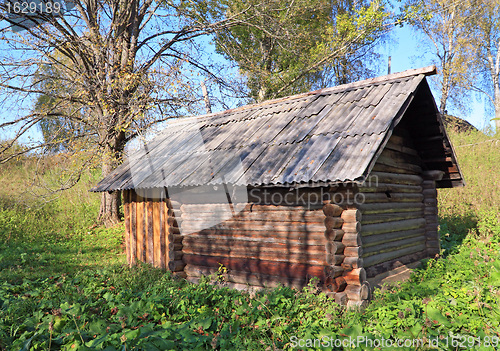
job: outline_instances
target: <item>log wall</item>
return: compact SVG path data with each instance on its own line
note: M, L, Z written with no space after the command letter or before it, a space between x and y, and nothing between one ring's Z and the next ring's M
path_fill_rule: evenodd
M374 166L367 183L359 188L359 192L365 194L365 202L358 207L362 213L362 220L361 233L363 249L362 258L368 277L373 277L379 274L396 268L401 265L420 260L428 255L428 247L426 233L427 224L425 216L424 189L421 160L406 130L397 127L378 160Z
M325 287L340 274L343 257L343 247L340 241L331 240L339 237L344 220L340 217L342 211L340 207L332 205L324 207L321 199L311 204L298 204L296 194L287 197L286 205L283 201L273 202L259 201L240 206L236 203L230 206L226 203L182 204L181 209L181 226L183 249L183 259L187 276L193 280L216 272L222 264L227 270L225 278L228 282L255 286L268 287L283 285L300 288L306 285L312 277L318 277L321 287ZM270 200L274 193L285 194L282 189L268 190ZM219 223L213 223L214 218L220 218ZM282 195L274 199L285 199ZM238 207L242 211L235 211Z

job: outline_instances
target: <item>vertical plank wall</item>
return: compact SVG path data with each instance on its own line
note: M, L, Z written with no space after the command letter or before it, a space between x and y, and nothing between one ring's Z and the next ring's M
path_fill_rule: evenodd
M163 269L167 268L171 260L168 253L169 243L169 234L175 231L171 228L176 225L175 220L168 220L170 215L173 213L169 208L169 202L165 198L164 192L158 189L154 190L141 190L139 195L135 190L127 190L123 192L124 203L125 225L126 231L125 236L125 240L127 252L127 258L129 265L134 265L138 261L146 262Z

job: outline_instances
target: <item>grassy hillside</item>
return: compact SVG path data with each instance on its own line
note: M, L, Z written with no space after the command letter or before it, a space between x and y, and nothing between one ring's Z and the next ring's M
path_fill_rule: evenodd
M352 349L371 349L384 340L409 342L414 344L396 348L401 350L458 349L494 350L500 348L500 171L500 141L480 133L464 134L451 133L452 138L467 185L464 189L444 189L439 191L443 259L427 261L409 280L383 292L376 292L370 305L364 312L346 311L331 302L312 285L301 292L283 288L251 295L231 290L215 288L207 279L197 286L175 279L168 273L143 265L128 269L123 253L122 226L106 229L96 227L94 221L98 208L98 196L87 191L99 176L88 171L77 186L52 198L41 198L42 188L32 188L32 174L39 159L22 159L0 170L0 350L253 350L318 349L320 342L329 349ZM37 182L45 187L55 186L70 166L64 158L46 159ZM214 275L213 280L223 279Z

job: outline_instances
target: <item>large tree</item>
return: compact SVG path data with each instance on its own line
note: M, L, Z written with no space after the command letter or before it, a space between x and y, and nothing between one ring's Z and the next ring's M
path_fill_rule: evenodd
M438 84L441 93L439 109L441 113L445 113L449 99L461 108L474 76L469 63L474 60L476 47L475 40L475 28L471 25L476 15L477 7L472 0L452 2L444 0L410 0L409 5L419 9L418 15L413 17L413 24L416 29L423 34L428 41L433 57L437 59L437 63L439 75L437 76Z
M121 162L125 144L146 128L169 117L190 113L197 100L198 85L189 80L197 73L215 74L199 52L195 38L211 33L241 22L240 13L234 12L223 18L215 18L215 14L224 13L227 7L223 2L194 2L182 0L166 1L140 0L71 0L74 7L63 15L40 11L21 13L14 6L16 2L6 0L0 6L1 12L18 11L14 16L4 16L4 26L0 30L0 61L2 66L0 82L0 90L4 121L0 123L0 130L11 135L10 142L3 143L0 152L0 163L6 162L17 154L3 152L41 123L47 127L55 127L49 122L56 121L62 129L66 126L78 126L81 132L64 134L48 142L49 146L88 137L95 143L86 147L89 160L81 163L86 166L93 160L99 160L103 176L107 175ZM119 219L120 193L102 193L99 218L106 223L116 223ZM22 151L46 148L48 143L37 143ZM32 109L35 99L41 95L46 102L39 100L36 108ZM9 30L16 24L15 31Z
M259 0L234 0L229 7L229 14L240 13L251 4L250 8L243 13L244 23L217 32L216 39L217 50L230 60L236 62L241 72L245 76L250 95L254 100L259 101L309 90L314 87L346 83L359 78L367 73L367 59L373 52L373 47L389 28L386 24L389 15L378 0L365 5L364 1L296 0L292 1L274 0L263 2Z

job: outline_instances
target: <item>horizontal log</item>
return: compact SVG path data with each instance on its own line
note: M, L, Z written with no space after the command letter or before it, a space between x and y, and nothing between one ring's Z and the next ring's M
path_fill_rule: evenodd
M362 245L358 247L345 247L344 251L344 255L347 257L361 257L363 253Z
M223 279L227 281L236 283L272 288L282 285L298 288L299 289L308 284L305 279L292 279L280 276L274 276L255 273L231 271L222 275ZM218 273L218 268L201 266L186 265L185 272L191 277L196 277L207 276Z
M237 271L257 273L269 275L274 275L297 278L312 277L319 277L322 281L325 276L324 266L303 264L295 264L283 262L278 262L258 260L235 258L216 257L188 254L184 254L183 261L187 264L214 267L219 267L221 264L228 269Z
M344 222L343 226L342 224L342 229L346 234L349 233L359 233L361 230L361 222Z
M337 217L341 215L343 211L343 210L340 206L333 204L327 204L323 206L323 211L324 215L332 217Z
M356 222L361 221L362 215L361 211L357 209L347 209L342 212L341 217L344 221L345 222Z
M362 268L363 266L363 259L359 257L345 257L343 263L342 261L341 267L345 269L343 270L349 271L358 268Z
M346 293L344 292L338 292L340 293L336 293L335 298L335 302L340 305L343 306L347 305L348 301L348 298Z
M395 151L412 156L420 157L419 156L418 151L414 148L395 143L391 138L385 147L388 149Z
M425 226L426 222L422 217L418 219L414 219L398 221L373 224L363 225L361 231L363 237L365 236L378 234L391 232L421 228Z
M342 243L346 246L361 246L362 244L361 235L357 234L353 234L345 233L342 239Z
M357 301L368 300L370 296L370 287L369 282L365 281L360 285L347 285L345 289L345 291L350 302L351 301Z
M168 269L173 272L181 271L184 269L185 265L185 263L181 260L176 260L172 261L169 261L168 264Z
M348 286L351 285L362 285L366 280L366 272L364 268L358 268L350 271L344 271L343 276Z
M344 234L344 231L339 229L332 229L330 230L326 230L324 233L324 235L327 240L336 241L341 241L342 238Z
M373 203L396 202L415 202L422 203L424 196L420 193L363 193L362 196L358 196L360 202L364 200L365 204Z
M359 187L359 192L366 193L383 193L387 192L404 193L422 193L423 189L422 186L418 185L394 184L380 183L378 184L372 184L369 186L363 186Z
M329 277L333 279L337 277L341 276L344 271L342 267L338 266L327 266L325 267L324 268L324 272L326 277Z
M417 175L422 172L420 171L422 170L417 170L417 171L404 168L400 167L392 166L387 165L377 162L372 169L372 172L394 173L409 175Z
M344 250L345 246L345 245L340 242L332 241L326 243L326 253L329 254L342 254Z
M380 165L397 168L412 172L416 174L422 174L422 168L416 164L414 164L418 162L418 158L414 157L407 157L403 154L399 153L389 150L385 149L382 153L377 160L376 165Z
M184 246L192 245L198 243L202 243L205 245L246 245L250 246L252 242L258 244L256 245L279 244L288 245L289 247L296 246L307 246L311 245L316 246L321 245L325 245L327 241L324 237L318 236L306 236L289 238L283 237L266 237L254 236L238 235L239 233L229 236L201 234L195 233L197 234L189 234L182 237Z
M341 264L344 260L345 256L343 255L330 254L326 254L326 264L329 265L341 265Z
M197 250L209 250L214 249L221 250L248 250L248 252L267 252L283 254L287 253L314 254L326 254L327 252L326 243L320 243L316 245L310 245L307 243L292 241L273 242L253 241L245 241L230 239L222 239L212 238L208 239L204 238L192 238L190 234L183 240L183 250L189 249L198 252Z
M363 216L362 225L364 226L370 224L382 223L387 222L406 220L412 219L423 218L423 211L421 210L411 212L403 212L385 213L371 214Z
M320 241L324 244L326 242L325 233L324 231L306 232L300 230L278 231L269 230L269 231L222 228L213 228L205 229L195 232L187 232L183 236L201 235L216 236L217 238L226 239L236 238L242 240L250 240L259 241L262 239L290 240L309 241L307 240L316 241Z
M406 230L395 232L385 233L374 235L366 236L362 238L364 248L367 249L370 247L378 245L407 238L416 237L425 237L426 232L424 228L415 228L417 229Z
M407 238L400 240L396 240L394 241L381 243L381 244L368 247L364 247L363 254L363 258L366 258L370 256L403 248L418 244L425 243L426 239L424 236L417 236L413 237Z
M294 222L288 222L280 225L263 222L259 224L255 222L241 222L227 221L207 227L211 223L201 222L190 222L192 223L183 222L181 228L184 231L193 232L211 228L218 229L243 230L252 231L282 232L301 232L305 233L310 232L314 232L323 233L325 229L324 225L320 223ZM336 226L340 228L341 223ZM334 217L326 217L330 219ZM326 228L330 230L334 228Z
M417 185L421 185L423 181L422 177L418 175L406 174L395 173L385 172L376 172L372 171L369 175L366 184L371 185L379 183L396 184Z
M287 211L263 211L259 212L255 211L245 211L232 213L230 212L208 212L182 213L182 219L186 221L191 220L233 221L240 222L244 221L251 222L294 222L323 223L325 216L321 210L308 211L306 210L295 210L294 209Z
M324 220L324 226L323 230L326 227L327 230L336 229L340 229L342 226L344 222L343 219L342 219L338 217L325 217Z
M425 244L420 244L418 245L414 245L398 250L394 250L387 252L371 256L363 259L365 263L363 263L365 268L374 265L379 264L386 261L390 261L394 259L403 257L407 255L414 254L425 250L426 248Z
M169 260L181 260L183 255L183 252L181 251L169 251L168 256Z
M320 265L327 265L325 252L320 253L298 252L274 252L243 249L245 248L239 248L228 250L216 248L194 249L186 246L183 250L184 254L201 255L215 257L238 258L270 261L277 262L283 262L298 263Z
M182 243L169 243L168 246L168 250L171 251L182 251L183 246Z
M359 207L363 214L363 221L367 215L371 214L386 213L412 212L419 211L423 211L424 207L423 203L398 203L395 202L391 203L381 203L361 204Z

